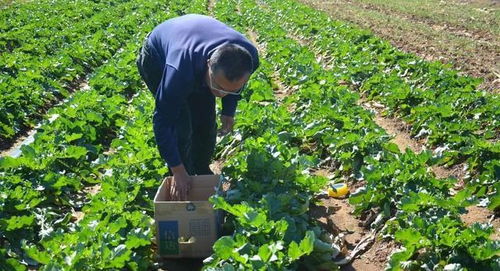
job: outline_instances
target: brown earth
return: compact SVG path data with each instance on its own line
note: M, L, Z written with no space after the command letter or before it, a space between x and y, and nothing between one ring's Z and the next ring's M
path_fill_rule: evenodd
M31 2L31 0L0 0L0 10L3 9L7 8L13 4L28 2Z
M490 238L493 240L500 240L500 217L496 216L493 212L483 207L475 206L471 206L466 208L467 213L461 215L461 218L464 223L469 226L475 223L491 223L495 231Z
M385 130L389 134L394 137L392 142L399 146L400 151L404 152L406 148L410 148L413 152L418 153L425 149L424 144L414 139L410 136L410 126L403 121L395 117L382 116L381 114L386 107L373 101L364 101L362 98L359 102L360 105L367 110L375 113L374 118L375 123Z
M371 30L377 35L390 42L394 46L404 51L413 53L427 60L451 63L455 69L460 70L465 74L476 77L481 77L486 79L480 88L496 93L500 92L500 39L496 35L483 31L476 31L431 20L427 18L406 14L378 6L366 4L351 0L299 0L319 10L327 12L334 19L350 22Z
M391 142L395 143L401 151L403 151L408 148L417 153L425 149L422 143L412 138L408 132L408 128L403 121L393 118L381 117L379 111L375 115L374 121L388 133L394 137ZM462 220L468 226L476 222L481 223L486 223L491 222L496 232L492 235L492 240L500 240L500 218L495 216L494 212L484 207L476 206L466 207L467 213L460 216ZM463 164L457 164L451 167L435 166L431 168L436 177L442 179L451 177L457 179L457 184L454 188L454 192L461 190L465 185L465 179L467 175L467 172ZM372 109L376 107L371 103L362 103L365 108Z
M399 149L403 152L408 148L414 152L419 153L427 149L425 140L420 140L416 139L410 135L410 126L400 119L396 117L383 116L384 106L376 102L370 101L369 102L362 99L358 102L362 107L374 113L374 117L373 119L377 125L384 129L387 133L394 138L390 141L397 145ZM456 178L462 187L464 184L464 180L467 176L467 171L463 164L457 164L450 167L438 166L433 166L431 169L437 178L447 178L451 177Z
M328 197L324 197L320 199L321 205L311 207L309 213L312 218L317 220L327 232L336 235L343 234L345 237L345 246L341 247L343 256L347 256L354 248L358 243L369 235L370 231L363 227L364 221L357 218L352 214L353 208L348 202L348 198L339 199ZM377 271L384 270L385 263L396 245L392 242L383 240L376 238L374 243L365 251L355 257L351 263L342 266L341 270Z

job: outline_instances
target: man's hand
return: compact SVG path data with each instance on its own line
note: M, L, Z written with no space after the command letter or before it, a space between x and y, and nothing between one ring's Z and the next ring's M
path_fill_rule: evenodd
M224 135L232 131L233 130L234 122L234 117L223 115L221 115L221 119L222 127L219 134Z
M168 200L178 200L182 201L187 200L188 193L191 188L191 178L188 174L183 165L181 165L171 168L173 172L173 177L172 175L171 181L168 187L168 191L169 195L167 197Z

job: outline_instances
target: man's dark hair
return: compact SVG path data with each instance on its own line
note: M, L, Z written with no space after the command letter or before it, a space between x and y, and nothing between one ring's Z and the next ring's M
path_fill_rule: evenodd
M215 73L222 71L225 76L227 80L232 81L232 82L242 78L246 73L253 73L253 67L252 58L250 54L246 49L241 46L234 44L226 44L219 47L215 50L210 58L210 63L212 71Z

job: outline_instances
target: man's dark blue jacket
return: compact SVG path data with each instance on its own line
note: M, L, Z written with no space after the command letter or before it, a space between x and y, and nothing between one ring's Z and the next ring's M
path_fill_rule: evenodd
M151 33L148 40L149 45L154 51L162 66L163 73L161 81L156 92L156 106L153 118L155 136L162 158L166 160L169 167L177 166L182 163L177 145L176 124L178 120L183 102L190 95L200 91L210 91L206 85L204 77L207 71L207 61L215 49L222 44L231 43L239 45L247 49L252 56L254 72L259 64L257 49L240 33L219 21L207 16L190 14L168 20L157 26ZM234 116L237 102L242 97L234 95L226 95L222 100L222 115Z

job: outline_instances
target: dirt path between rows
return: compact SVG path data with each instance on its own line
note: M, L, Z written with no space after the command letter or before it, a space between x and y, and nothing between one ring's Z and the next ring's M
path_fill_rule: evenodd
M385 107L379 103L362 98L358 101L358 105L362 106L366 110L371 111L374 115L373 119L375 123L385 130L389 135L393 136L392 142L396 144L402 152L409 148L415 153L419 153L424 150L428 149L425 145L425 140L415 140L410 134L410 126L401 119L393 117L393 118L384 116L383 114ZM464 169L463 165L459 165L451 168L446 168L442 166L436 166L431 168L438 178L443 178L454 177L461 182L467 173ZM327 59L331 59L326 55L317 52L308 40L289 34L288 37L298 42L302 46L307 47L314 53L318 63L327 71L331 69L331 65ZM350 89L356 89L355 85L349 85Z
M348 198L339 199L322 196L320 199L321 205L311 205L309 215L314 219L328 232L336 236L343 236L342 256L347 256L355 249L356 245L366 239L370 235L370 231L365 227L365 222L353 215L353 208L348 202ZM350 270L371 271L379 271L384 270L385 264L394 247L396 246L394 242L381 240L378 236L373 243L369 244L367 248L363 250L349 263L341 266L341 270L346 271ZM290 94L293 90L282 83L279 79L277 71L272 77L275 97L280 101ZM247 34L250 39L258 48L261 55L265 55L265 45L258 43L258 36L254 31L248 30ZM328 170L319 170L313 174L326 176L330 174ZM307 46L307 42L299 39L295 39L290 33L288 37L296 40L303 46ZM326 56L317 56L317 60L326 59Z
M321 205L311 205L309 212L310 217L317 220L324 229L335 236L339 235L343 236L344 244L342 254L348 256L358 243L369 235L371 232L362 226L364 222L356 217L352 214L353 208L348 202L348 198L338 199L327 197L320 197ZM348 264L341 266L341 270L346 271L350 270L371 271L379 271L384 270L385 263L395 244L390 242L377 239L374 243L367 248L365 252L362 252ZM275 72L272 77L275 97L280 101L290 94L294 90L284 85L279 79L279 75ZM266 50L265 45L258 43L258 36L254 31L248 30L247 34L251 41L256 45L263 56ZM326 176L330 173L326 170L321 170L315 173Z
M394 138L390 141L397 145L402 153L408 148L414 152L419 153L428 149L424 138L419 140L412 137L410 133L411 127L404 121L396 117L392 117L384 116L385 107L382 105L374 101L367 101L364 99L360 99L357 104L374 114L373 121ZM463 181L466 177L468 173L464 164L458 164L450 167L438 166L434 166L432 170L436 177L441 179L453 177L457 179L459 183L463 186Z
M349 0L332 0L328 1L312 0L299 0L304 3L319 10L327 12L333 19L346 21L356 24L362 28L369 29L382 38L390 41L392 45L406 52L413 53L429 61L439 61L452 64L454 68L465 74L475 77L481 77L486 80L479 88L496 93L500 93L500 39L490 33L475 31L432 21L428 19L404 14L383 8L365 4L359 5Z
M363 226L363 221L357 218L352 214L353 208L348 202L348 198L342 199L324 197L320 199L322 206L315 206L311 208L309 213L311 217L317 220L322 226L326 230L330 233L336 236L341 235L345 241L344 246L341 247L343 255L348 255L355 247L358 243L369 235L370 231ZM341 266L341 270L346 271L350 270L367 271L379 271L384 270L385 263L393 250L396 246L395 242L380 239L378 236L374 243L363 253L358 256L349 264Z
M402 121L395 118L382 117L379 111L372 109L377 107L372 103L360 101L360 104L366 109L371 110L376 112L374 116L374 121L390 135L393 136L392 142L398 146L401 151L403 151L407 148L410 148L413 152L418 153L426 149L422 143L412 138L408 132L409 130L408 126ZM500 240L500 217L495 216L494 212L484 207L474 205L472 206L466 207L466 213L462 214L461 218L464 223L469 226L475 222L484 223L492 223L494 229L496 229L495 233L491 236L492 240ZM435 166L430 168L438 179L451 178L457 179L457 185L454 187L455 193L462 189L465 185L464 179L466 178L467 172L464 164L458 164L448 168L441 166Z
M378 5L354 0L345 0L353 5L357 5L368 10L373 10L389 16L396 15L417 24L424 24L435 30L441 31L445 31L450 34L467 39L482 44L489 46L493 46L498 43L500 38L490 31L476 29L462 25L455 25L451 23L437 21L428 17L419 16L392 8L390 6ZM441 7L436 7L437 8L443 8Z

